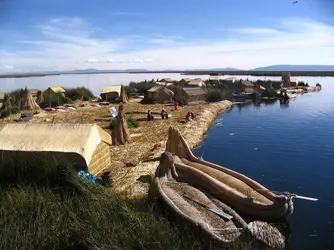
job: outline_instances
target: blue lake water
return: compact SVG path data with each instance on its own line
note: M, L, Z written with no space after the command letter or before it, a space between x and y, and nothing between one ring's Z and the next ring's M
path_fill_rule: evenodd
M292 231L289 243L290 249L307 250L334 249L334 97L334 83L333 78L313 78L312 85L318 82L322 84L323 88L321 92L299 95L285 107L280 106L279 102L267 105L263 104L259 107L252 105L241 107L236 105L226 114L220 115L213 124L203 142L195 152L196 156L201 156L205 159L243 173L253 178L272 190L281 191L287 191L301 195L318 198L318 202L294 199L295 208L294 212L288 219Z

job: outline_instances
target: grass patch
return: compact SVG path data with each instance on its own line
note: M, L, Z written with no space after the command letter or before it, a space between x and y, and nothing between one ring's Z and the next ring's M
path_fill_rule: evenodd
M0 195L0 224L2 229L0 233L0 249L143 249L199 249L199 243L191 237L191 233L185 228L176 226L165 218L152 199L138 201L129 199L126 195L98 185L93 185L77 177L76 173L68 168L59 166L44 170L45 166L35 168L42 171L36 176L37 170L33 174L27 173L32 169L18 166L11 166L0 162L0 177L3 172L11 181L6 182L1 178ZM14 172L20 169L22 173L19 175ZM9 167L14 167L15 171L11 171Z
M127 122L128 128L135 128L139 127L139 122L133 118L131 117L127 117ZM110 122L109 128L112 129L114 129L116 127L117 119L112 119Z
M20 111L19 107L15 106L12 106L12 107L5 110L0 111L0 118L4 118L9 116L15 114L19 113Z
M95 97L91 90L85 87L79 87L75 88L65 88L66 94L66 96L72 100L72 101L79 100L87 101L94 98Z

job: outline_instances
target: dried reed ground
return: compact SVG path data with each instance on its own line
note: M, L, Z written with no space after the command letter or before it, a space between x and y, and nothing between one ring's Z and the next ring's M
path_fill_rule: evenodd
M170 126L174 126L178 128L187 141L190 147L193 148L199 144L210 125L217 115L226 111L232 106L232 102L226 101L185 106L174 112L174 107L161 104L145 105L138 103L138 100L133 100L129 103L123 105L125 112L145 112L149 109L153 112L160 112L163 107L172 116L167 120L140 121L140 127L129 129L133 142L127 145L114 147L110 147L112 162L110 169L113 174L116 188L121 191L125 191L132 196L146 196L149 185L149 181L152 177L159 162L159 157L164 150L168 135L168 130ZM109 125L109 121L102 121L112 117L108 109L113 106L117 109L119 105L115 104L110 106L95 108L80 108L74 111L51 113L41 113L34 118L31 122L42 123L46 122L63 123L96 123L110 133ZM187 123L180 122L185 121L185 117L188 111L194 112L197 116L195 120ZM145 119L147 114L130 114L134 119ZM2 121L7 122L15 118L15 117Z

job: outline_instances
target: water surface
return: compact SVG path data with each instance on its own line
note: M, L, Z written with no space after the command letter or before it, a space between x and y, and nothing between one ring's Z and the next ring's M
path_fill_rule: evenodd
M251 105L242 107L236 105L226 114L220 115L214 123L202 144L194 153L198 156L203 156L206 160L214 162L245 174L253 178L272 190L287 191L305 196L319 198L318 202L294 199L295 211L288 219L292 231L289 244L291 249L305 250L334 249L334 97L334 78L305 78L306 81L320 82L324 89L320 92L299 95L286 106L280 106L279 102L267 105L263 104L258 107Z

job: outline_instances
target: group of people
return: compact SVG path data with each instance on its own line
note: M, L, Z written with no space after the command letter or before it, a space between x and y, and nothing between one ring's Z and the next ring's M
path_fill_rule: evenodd
M181 107L185 106L184 105L184 102L182 101L175 101L174 104L174 109L177 110L178 110L179 105Z
M168 119L168 114L166 110L164 109L163 108L160 114L162 119ZM153 121L154 119L154 117L151 111L152 110L148 110L147 115L147 120L149 121Z

